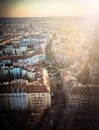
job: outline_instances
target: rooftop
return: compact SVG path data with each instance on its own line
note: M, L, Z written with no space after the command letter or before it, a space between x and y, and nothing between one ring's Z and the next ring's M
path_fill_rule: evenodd
M21 80L18 81L17 79L17 82L14 82L10 84L4 84L0 85L0 94L5 93L49 93L49 91L45 85L41 83L34 81L35 82L30 82L26 83L24 79L24 82L19 81Z
M14 60L23 59L30 58L30 57L42 54L45 54L43 50L41 49L37 51L30 54L21 55L17 55L5 56L0 57L0 60Z

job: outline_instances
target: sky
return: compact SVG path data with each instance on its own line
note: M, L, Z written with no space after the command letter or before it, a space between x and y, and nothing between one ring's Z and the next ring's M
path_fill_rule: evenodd
M97 17L99 10L99 0L0 0L0 17L46 17L63 16L81 16L92 15L96 15Z

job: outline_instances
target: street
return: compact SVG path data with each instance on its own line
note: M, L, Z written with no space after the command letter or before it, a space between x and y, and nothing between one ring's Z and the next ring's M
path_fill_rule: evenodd
M60 88L58 85L57 90L52 98L52 101L55 100L50 108L47 110L46 111L40 120L40 121L37 125L35 129L36 130L90 130L88 129L93 130L93 127L95 130L95 128L90 122L89 118L86 116L80 116L80 112L79 114L75 112L69 111L67 105L66 106L65 96L63 92L61 86ZM96 130L98 130L97 127Z

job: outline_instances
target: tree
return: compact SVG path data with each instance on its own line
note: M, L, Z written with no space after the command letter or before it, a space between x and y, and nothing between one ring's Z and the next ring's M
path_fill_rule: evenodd
M50 85L51 83L51 87L54 91L55 92L57 88L56 82L53 80L51 80Z

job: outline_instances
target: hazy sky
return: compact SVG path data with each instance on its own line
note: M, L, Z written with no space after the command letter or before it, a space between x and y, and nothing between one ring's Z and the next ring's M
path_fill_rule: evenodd
M98 10L99 4L99 0L0 0L0 16L7 17L25 17L42 17L59 16L71 16L94 15L98 15L99 9Z

